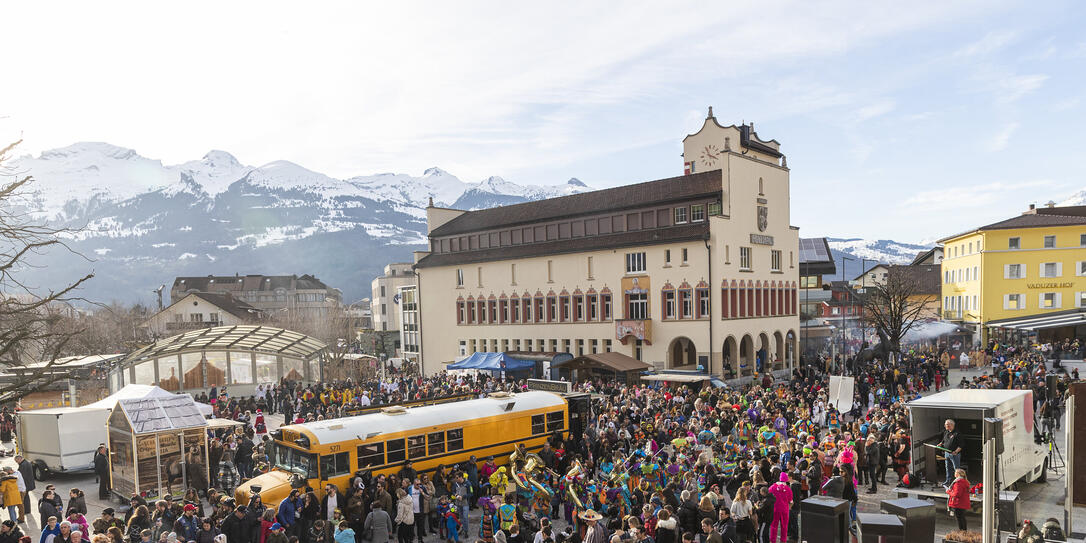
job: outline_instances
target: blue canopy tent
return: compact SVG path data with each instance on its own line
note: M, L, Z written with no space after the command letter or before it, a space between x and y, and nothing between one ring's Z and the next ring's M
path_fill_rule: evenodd
M490 352L476 352L461 361L448 365L446 369L471 369L495 371L521 371L534 369L535 365L534 361L515 358L504 353Z

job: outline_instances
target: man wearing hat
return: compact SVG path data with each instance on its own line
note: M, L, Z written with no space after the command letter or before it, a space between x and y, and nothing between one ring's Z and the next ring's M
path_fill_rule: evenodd
M183 505L183 514L173 523L173 531L178 534L179 539L186 541L196 540L196 535L200 528L200 519L196 518L197 507L192 503Z
M0 543L13 543L18 542L23 535L15 521L11 520L5 520L0 526Z
M288 538L285 533L285 529L280 523L276 522L271 525L270 530L265 539L265 543L288 543Z
M581 512L578 516L587 523L587 527L584 538L582 543L606 543L607 541L605 530L603 526L599 525L599 521L604 517L592 509Z
M110 507L106 507L102 512L101 516L94 520L92 524L93 534L104 534L108 532L109 528L116 527L124 532L126 528L123 522L115 517L115 510Z

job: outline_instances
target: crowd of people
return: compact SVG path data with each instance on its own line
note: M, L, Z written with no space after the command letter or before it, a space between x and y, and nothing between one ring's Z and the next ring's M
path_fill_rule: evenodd
M296 541L319 543L412 543L434 535L440 540L492 543L732 543L798 540L798 503L813 495L828 495L849 501L853 518L861 492L875 493L880 485L895 485L909 477L910 434L906 403L920 394L945 388L947 371L938 352L909 350L894 364L878 360L849 370L857 378L852 406L842 411L829 397L826 364L802 364L785 380L757 373L751 382L733 388L627 385L613 379L591 378L572 383L575 391L593 394L593 414L582 435L554 435L537 455L539 470L523 474L525 453L505 467L505 458L484 457L419 473L408 461L395 474L358 473L345 488L297 488L279 503L263 503L258 493L247 503L236 503L233 492L239 483L269 469L264 447L269 438L265 416L281 412L288 423L338 418L366 406L466 393L481 395L501 390L521 391L524 381L446 374L424 377L396 373L388 380L306 385L288 382L259 387L255 396L237 399L221 388L200 399L212 403L217 415L243 422L239 428L214 430L208 446L209 479L196 482L181 495L150 502L134 495L123 513L108 509L90 523L81 492L73 489L66 503L49 487L36 506L44 527L38 543L76 543L88 537L96 543L289 543ZM956 384L960 387L1033 388L1039 413L1058 412L1061 398L1046 394L1042 350L990 343L984 350L995 371ZM951 511L959 511L970 485L963 472L950 469L946 483ZM19 518L0 526L0 543L18 542ZM469 522L468 511L478 511L479 520ZM960 528L965 528L965 513L958 515ZM0 495L8 496L0 479Z

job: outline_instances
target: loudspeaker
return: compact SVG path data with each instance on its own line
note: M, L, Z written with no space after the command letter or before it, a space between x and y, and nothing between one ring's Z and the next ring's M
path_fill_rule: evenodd
M985 443L990 439L995 439L995 452L998 456L1004 452L1003 433L1003 422L1001 418L984 418L983 423L983 439Z
M1046 379L1047 397L1048 401L1052 401L1057 397L1058 393L1057 384L1059 381L1059 376L1054 374L1047 374Z
M1081 453L1086 450L1086 424L1081 423L1086 416L1086 400L1086 382L1073 382L1069 387L1070 394L1074 396L1075 414L1075 427L1066 430L1072 433L1073 445L1076 453L1066 460L1074 465L1074 474L1072 484L1072 496L1074 505L1079 506L1086 505L1086 454Z

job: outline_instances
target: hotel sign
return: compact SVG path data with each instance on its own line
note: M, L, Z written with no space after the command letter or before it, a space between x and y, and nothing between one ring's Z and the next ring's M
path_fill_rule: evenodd
M1069 288L1073 287L1073 282L1050 282L1048 283L1027 283L1027 287L1030 289L1046 289Z
M754 244L771 246L774 244L774 240L773 236L768 235L756 234L750 234L750 243Z

